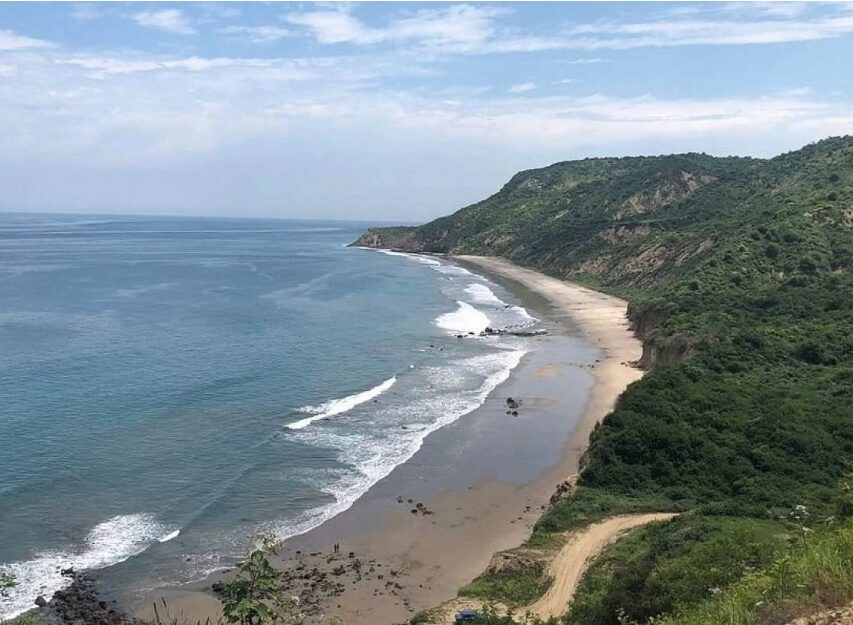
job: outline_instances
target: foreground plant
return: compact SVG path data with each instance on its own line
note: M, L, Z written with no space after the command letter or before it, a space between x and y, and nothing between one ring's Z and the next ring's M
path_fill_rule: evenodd
M223 583L218 591L222 599L224 617L228 623L238 623L242 625L264 625L276 623L301 623L302 615L298 613L298 599L293 597L285 599L281 595L278 585L280 574L270 562L269 556L277 554L280 544L273 536L261 536L258 541L258 546L250 552L247 558L238 565L238 573L235 579Z

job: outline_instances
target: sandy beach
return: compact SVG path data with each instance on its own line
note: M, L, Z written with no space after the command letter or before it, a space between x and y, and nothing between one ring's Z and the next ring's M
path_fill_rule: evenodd
M351 508L312 531L288 541L278 563L285 571L287 592L308 596L308 622L319 622L334 614L350 625L404 623L418 610L432 607L456 596L457 590L484 570L495 552L515 547L525 540L557 486L577 473L579 460L594 425L611 410L620 393L643 372L631 365L641 357L641 345L629 328L625 301L518 267L503 259L465 256L454 260L500 283L514 293L526 307L552 322L553 332L540 340L504 384L500 385L481 408L428 437L421 451L377 484ZM218 602L209 592L211 579L174 589L125 600L138 614L145 615L152 599L164 595L174 613L202 619L217 614ZM505 398L512 396L523 401L518 419L507 415ZM332 544L340 543L340 554L333 553Z
M460 260L522 285L545 298L552 306L552 318L575 324L579 327L589 342L601 350L602 356L593 369L595 382L581 420L572 437L565 461L576 466L572 472L576 471L577 458L571 459L585 448L590 434L596 423L612 410L618 397L628 385L642 377L643 371L635 366L642 354L642 343L631 331L627 313L626 301L516 265L500 257L459 256Z

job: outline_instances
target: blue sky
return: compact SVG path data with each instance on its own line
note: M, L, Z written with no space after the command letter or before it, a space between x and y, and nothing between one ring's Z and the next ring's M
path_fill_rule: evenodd
M588 156L669 153L683 151L768 156L832 135L853 133L853 3L298 3L0 3L0 210L192 214L370 219L417 221L444 214L491 194L517 170Z

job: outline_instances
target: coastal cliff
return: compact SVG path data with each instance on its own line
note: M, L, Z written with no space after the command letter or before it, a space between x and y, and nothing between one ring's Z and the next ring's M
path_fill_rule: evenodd
M764 614L798 616L794 608L828 587L840 603L853 597L853 576L835 575L815 566L775 596L760 594L747 580L758 569L774 580L777 559L807 562L817 558L811 546L796 547L789 520L796 517L801 527L821 525L821 544L836 545L849 539L852 505L840 506L853 452L853 310L853 137L831 138L770 159L717 158L701 154L568 161L516 174L495 195L416 228L370 229L356 244L405 251L503 257L531 269L628 299L631 326L644 345L639 364L651 372L630 386L592 434L576 486L561 485L525 548L551 544L566 532L614 515L651 512L690 512L619 541L594 563L562 621L568 625L658 622L708 625L723 621L724 606L742 602L753 623ZM486 571L465 593L514 606L514 588L549 588L545 568L540 563L509 575ZM810 609L832 603L829 599L810 600ZM853 556L846 554L843 561L853 570Z
M416 227L387 227L385 228L370 228L355 241L349 245L356 247L379 248L393 250L408 251L415 252L424 251L425 247L419 244L415 239Z

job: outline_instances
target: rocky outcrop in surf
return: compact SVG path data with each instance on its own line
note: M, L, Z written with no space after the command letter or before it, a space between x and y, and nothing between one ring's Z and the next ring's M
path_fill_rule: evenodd
M36 609L32 612L36 622L40 625L143 625L140 621L124 614L118 609L115 601L107 601L99 593L97 582L90 573L77 573L72 569L64 569L61 574L73 580L69 586L61 590L56 591L49 601L42 596L37 597L34 602Z

